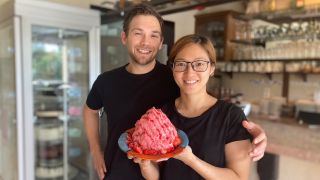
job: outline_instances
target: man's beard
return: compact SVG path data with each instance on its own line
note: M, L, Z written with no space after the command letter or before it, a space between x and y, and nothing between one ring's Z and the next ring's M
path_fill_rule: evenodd
M135 63L141 65L147 65L153 62L156 56L152 56L149 58L145 60L141 61L137 60L137 59L133 54L129 53L129 55L134 62Z

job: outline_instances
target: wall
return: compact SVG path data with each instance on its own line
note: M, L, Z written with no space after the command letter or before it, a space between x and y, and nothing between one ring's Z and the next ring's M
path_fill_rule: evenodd
M289 99L292 100L304 99L313 100L314 92L318 90L319 92L320 88L320 83L319 78L320 80L320 75L318 74L311 74L307 76L307 81L304 81L301 75L297 74L293 74L290 76L289 93Z
M13 1L11 0L0 0L0 5L1 5L9 1Z
M87 10L90 6L90 1L88 0L66 0L68 1L64 0L46 0L52 2L59 3L67 5L80 7L83 8L87 8Z
M202 10L196 10L196 9L183 12L166 15L162 17L166 20L175 22L175 41L181 37L185 35L194 33L195 27L195 20L194 16L197 14L201 14L209 12L215 12L227 10L231 10L230 9L231 6L233 11L243 12L244 10L242 3L236 2L231 2L233 3L228 3L221 5L216 6L208 7Z
M62 4L73 6L84 8L87 8L87 10L90 6L91 2L98 1L96 0L0 0L0 5L5 2L10 1L17 1L15 2L23 1L21 2L30 1L45 1L57 3Z
M272 79L270 80L267 75L263 74L249 73L234 73L232 78L228 76L224 75L222 78L222 86L226 88L231 88L236 92L240 92L244 94L244 98L249 101L256 101L260 99L268 89L270 90L270 94L274 96L281 96L282 86L282 75L280 74L274 74L272 75Z
M254 102L259 100L263 96L264 92L268 89L270 90L270 96L281 96L282 92L282 83L283 74L273 74L270 80L266 74L248 73L234 73L232 78L226 75L222 76L222 86L228 88L232 88L236 92L240 92L244 94L244 98L249 101L253 101ZM289 101L293 102L300 99L304 99L313 100L313 96L315 91L320 90L320 83L318 80L320 77L319 75L313 74L307 75L307 79L308 80L304 81L302 75L292 73L290 74L289 89Z
M191 34L194 33L195 26L195 22L194 15L199 11L195 10L191 10L189 11L167 15L166 15L162 17L166 20L175 22L175 31L174 38L175 36L175 41L181 37L187 34Z

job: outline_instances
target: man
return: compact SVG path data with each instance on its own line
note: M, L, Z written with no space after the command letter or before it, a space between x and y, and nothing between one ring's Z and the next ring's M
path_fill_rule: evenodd
M134 127L135 122L152 106L159 107L165 103L179 96L178 88L173 79L171 70L166 66L159 63L155 60L156 55L162 46L163 38L162 30L163 28L163 20L159 14L152 8L144 4L141 4L132 9L125 17L121 37L122 42L127 48L130 56L128 65L101 74L96 80L88 96L86 104L84 107L84 120L85 128L89 143L91 153L93 157L94 166L100 179L143 179L138 165L128 159L125 153L121 152L117 145L117 141L121 133L130 128ZM264 131L257 125L245 121L244 125L255 138L253 142L255 148L250 152L250 156L257 160L263 156L266 145L266 139ZM108 123L108 136L107 145L104 150L104 155L99 143L98 122L98 111L103 107L107 115Z

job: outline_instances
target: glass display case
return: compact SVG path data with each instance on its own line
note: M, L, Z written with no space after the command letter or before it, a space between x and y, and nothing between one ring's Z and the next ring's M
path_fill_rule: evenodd
M7 14L10 23L2 23L0 18L0 34L1 39L0 48L0 75L0 100L1 104L0 113L1 117L5 117L5 121L1 121L0 136L1 145L8 143L6 148L0 150L0 179L46 180L53 179L68 179L87 180L90 176L90 154L83 127L82 108L90 87L100 71L100 51L99 37L100 17L99 12L51 3L30 0L26 1L10 2L0 7L8 10L0 12L0 16ZM9 167L15 172L5 171Z
M72 30L42 26L32 25L32 78L34 105L34 114L35 120L34 124L36 144L36 163L36 175L40 180L49 176L54 178L63 177L65 170L69 171L69 177L74 177L78 170L87 171L86 162L86 158L88 153L88 148L83 141L85 140L82 123L82 107L84 103L84 97L88 92L88 76L89 72L88 63L88 32L82 31ZM68 158L64 158L67 154ZM66 168L63 164L67 164Z

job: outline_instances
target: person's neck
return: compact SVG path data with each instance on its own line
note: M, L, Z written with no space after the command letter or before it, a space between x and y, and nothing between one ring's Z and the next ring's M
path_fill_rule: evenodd
M204 93L191 95L183 94L182 92L180 97L176 99L175 104L176 108L181 115L188 117L195 117L199 116L211 107L216 103L217 99L213 97L206 92Z
M138 64L133 62L131 62L126 66L126 70L130 73L135 74L145 74L153 70L155 66L156 62L156 60L155 60L150 63L145 65Z

